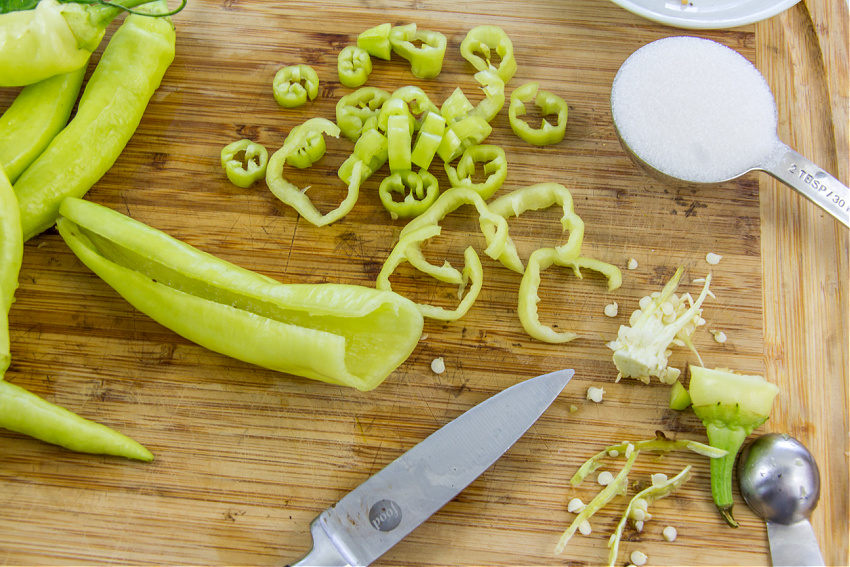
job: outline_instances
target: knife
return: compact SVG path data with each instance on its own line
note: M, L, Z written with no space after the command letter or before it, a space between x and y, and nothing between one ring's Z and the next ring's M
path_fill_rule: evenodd
M372 563L452 499L488 468L521 437L552 403L574 375L574 370L561 370L521 382L491 397L442 427L324 511L311 522L312 549L291 567L360 567Z

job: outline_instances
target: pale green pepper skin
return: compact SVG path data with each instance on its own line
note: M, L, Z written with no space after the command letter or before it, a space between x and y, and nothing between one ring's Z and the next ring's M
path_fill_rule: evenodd
M82 197L114 164L137 128L149 101L175 56L175 31L170 19L129 15L111 38L81 97L75 117L53 140L41 155L27 168L14 185L20 208L23 234L25 241L53 225L58 215L59 205L66 196ZM163 0L150 4L163 11L166 6Z
M55 76L25 87L0 118L0 166L5 170L10 182L14 183L25 169L40 155L53 139L66 125L81 89L86 69L85 65L75 71Z
M102 206L71 197L62 203L58 230L74 253L91 269L139 310L186 338L209 349L266 368L366 391L378 387L412 352L421 338L423 319L415 304L397 294L360 286L337 284L284 284L208 255L155 229Z
M8 330L8 314L14 299L14 294L18 286L18 277L22 262L23 248L23 242L20 225L20 217L18 205L13 189L1 167L0 168L0 380L10 364L10 346Z

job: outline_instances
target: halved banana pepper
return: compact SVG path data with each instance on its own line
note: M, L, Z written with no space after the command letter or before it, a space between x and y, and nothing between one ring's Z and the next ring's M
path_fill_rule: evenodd
M414 303L394 293L360 286L337 284L284 284L214 257L135 220L100 205L74 198L64 200L57 225L61 235L81 261L139 310L184 337L214 351L270 369L366 391L375 388L409 357L421 338L423 318Z
M509 123L514 133L526 142L540 146L555 144L564 139L568 116L568 104L560 97L548 91L540 90L538 82L531 82L517 88L511 93L509 108ZM540 110L543 117L539 128L533 127L520 117L527 113L526 104L533 102ZM554 125L544 117L551 115L557 116Z

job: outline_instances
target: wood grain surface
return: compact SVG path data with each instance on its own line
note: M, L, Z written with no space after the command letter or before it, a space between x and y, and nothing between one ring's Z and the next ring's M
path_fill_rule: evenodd
M601 276L553 268L543 274L540 309L543 323L578 332L581 338L562 346L543 343L526 336L515 313L519 277L483 255L485 287L469 314L455 323L426 321L423 338L409 359L373 392L363 393L253 367L191 344L135 310L77 260L54 229L28 242L10 322L13 363L5 378L54 402L131 435L156 454L153 464L72 453L7 431L0 431L0 564L105 564L280 565L296 559L310 547L309 523L317 514L425 437L470 407L520 380L561 368L576 368L576 378L531 430L480 478L375 564L382 565L593 565L607 561L607 541L627 501L621 497L594 517L590 536L576 535L561 556L553 550L573 516L565 508L573 496L588 501L600 488L593 477L576 489L568 481L580 464L608 443L653 437L658 429L672 437L705 440L704 429L692 413L666 410L668 387L620 381L606 345L643 296L661 288L679 265L687 270L679 292L698 292L695 280L712 270L714 294L705 304L706 325L693 339L706 365L762 374L782 388L770 422L758 431L789 431L810 446L821 464L823 493L813 521L828 565L848 564L848 232L814 206L766 176L754 174L710 190L664 186L638 171L617 144L607 105L616 69L635 49L657 38L686 34L714 39L736 49L765 72L780 105L780 137L848 183L847 4L840 2L803 3L765 22L732 30L684 31L644 20L602 0L542 0L526 2L192 0L177 17L177 56L119 162L86 196L222 258L287 283L337 282L372 286L404 223L390 219L376 195L382 173L368 180L352 213L331 226L316 229L275 198L263 183L245 190L227 183L217 157L223 145L246 136L276 151L291 128L315 115L333 119L336 100L350 91L336 81L336 54L360 32L379 23L411 23L446 34L449 49L439 78L416 80L405 60L376 61L369 84L390 90L415 83L439 103L459 85L475 103L481 95L458 46L470 28L484 23L502 26L513 40L519 68L507 91L532 80L570 102L570 116L565 141L545 149L526 145L509 130L506 108L494 121L490 141L506 149L510 173L499 195L532 183L554 181L569 187L586 228L584 255L616 264L623 270L623 286L610 294ZM648 553L652 565L769 565L765 528L735 493L739 530L727 528L711 503L707 462L700 456L679 453L639 459L630 480L644 484L655 471L674 474L690 463L696 474L674 497L657 502L642 534L628 528L617 564L625 565L634 549ZM310 170L286 172L326 212L345 191L334 173L353 147L349 141L329 139L327 156ZM271 80L281 66L296 63L313 65L323 82L318 99L299 109L283 110L272 99ZM467 244L483 249L473 212L462 209L445 220L443 238L426 252L459 266ZM513 219L509 228L522 254L562 240L556 210ZM453 306L457 291L402 268L393 280L394 289L415 300ZM678 347L670 360L680 368L696 358ZM602 404L584 399L589 385L606 389ZM660 531L669 524L680 531L675 543L665 542ZM429 369L433 358L443 357L448 370L438 376ZM0 90L0 110L13 101L16 89ZM615 319L602 314L611 301L620 304ZM723 330L729 342L718 344L708 329ZM709 251L724 256L716 267L705 263ZM623 461L610 460L606 469L616 472Z

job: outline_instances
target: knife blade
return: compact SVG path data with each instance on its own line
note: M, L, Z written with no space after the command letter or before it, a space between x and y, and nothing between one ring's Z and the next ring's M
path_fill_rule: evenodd
M521 437L552 403L574 375L574 370L561 370L521 382L504 390L467 411L435 432L357 487L334 505L325 510L311 522L312 549L291 567L357 567L369 565L451 500L487 469Z

